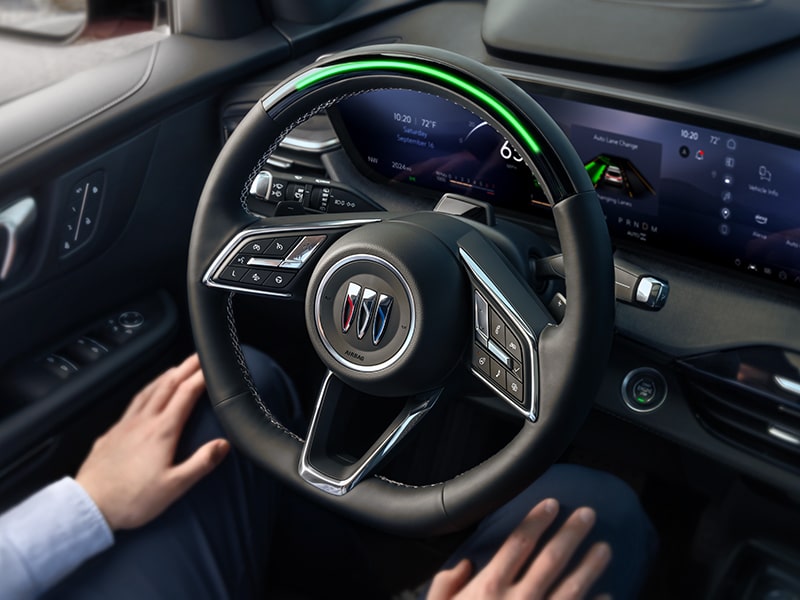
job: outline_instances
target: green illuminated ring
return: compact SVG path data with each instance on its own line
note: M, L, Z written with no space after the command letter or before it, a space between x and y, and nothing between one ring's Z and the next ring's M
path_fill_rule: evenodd
M300 91L326 79L346 73L371 70L388 70L403 71L425 75L431 78L445 82L465 93L491 109L514 131L519 135L532 153L537 154L541 152L540 147L523 125L506 106L480 88L446 71L418 63L401 60L362 60L318 68L299 78L295 83L295 89Z

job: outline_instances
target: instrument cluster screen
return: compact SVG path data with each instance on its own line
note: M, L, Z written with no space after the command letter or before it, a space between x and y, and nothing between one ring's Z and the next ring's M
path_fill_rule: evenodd
M577 151L595 187L612 236L737 268L749 273L800 286L800 150L657 117L576 101L536 94L532 95L563 129ZM410 185L430 194L453 192L490 202L498 208L524 212L540 212L548 204L531 171L501 134L468 110L448 100L421 92L394 89L373 91L342 101L333 116L340 138L362 169L375 178Z

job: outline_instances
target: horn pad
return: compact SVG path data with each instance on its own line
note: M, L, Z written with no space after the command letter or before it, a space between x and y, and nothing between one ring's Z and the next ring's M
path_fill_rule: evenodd
M431 231L403 222L389 221L364 226L350 232L334 243L317 265L312 275L306 300L306 317L309 334L317 352L325 364L344 381L356 389L385 396L400 396L418 393L438 387L455 367L465 348L470 327L467 284L458 260L448 246Z

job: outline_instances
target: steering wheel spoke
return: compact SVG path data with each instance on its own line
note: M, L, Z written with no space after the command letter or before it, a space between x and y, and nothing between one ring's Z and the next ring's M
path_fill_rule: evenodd
M283 223L266 226L262 222L238 232L227 242L215 257L203 277L202 282L209 287L261 296L287 298L297 295L303 297L309 273L329 244L346 232L377 219L359 219L324 218L312 224L302 223Z
M365 451L356 450L357 456L353 455L352 440L354 436L348 425L357 418L352 412L358 410L356 400L360 395L329 371L323 382L314 413L302 451L298 471L300 476L311 485L331 495L341 496L347 493L362 480L373 472L388 457L398 444L428 412L434 405L441 394L440 389L399 400L399 411L375 438ZM380 398L370 398L362 401L387 401Z

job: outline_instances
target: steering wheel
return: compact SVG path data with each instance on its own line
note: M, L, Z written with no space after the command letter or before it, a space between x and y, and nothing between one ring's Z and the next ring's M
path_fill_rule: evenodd
M426 536L461 530L513 497L559 457L587 415L609 357L614 320L613 267L609 237L593 186L571 143L542 108L518 86L476 61L437 48L397 44L365 47L329 56L295 73L272 90L250 110L224 146L206 182L193 224L188 269L188 301L193 331L212 403L233 444L274 475L325 504L367 524L406 535ZM487 224L435 210L402 214L383 212L299 214L265 217L250 211L247 196L268 158L288 132L312 116L353 95L389 87L437 95L465 107L496 129L522 157L550 202L563 257L568 304L563 320L557 324L515 263L500 248L513 242L497 243L502 234ZM424 486L407 485L376 474L376 468L442 396L449 379L460 370L480 379L524 421L515 437L498 453L454 478ZM307 435L301 437L288 430L270 411L252 381L240 347L233 299L240 293L263 297L266 315L279 311L281 300L305 298L306 332L327 370ZM344 456L332 449L342 426L339 408L351 393L372 394L372 402L398 398L403 408L361 457Z

